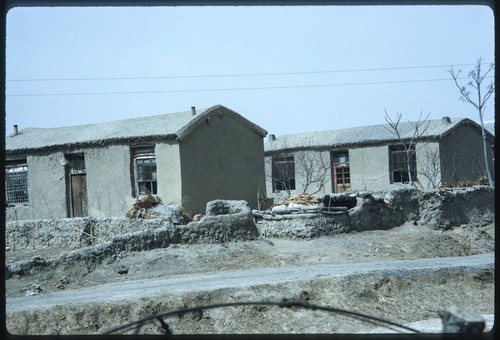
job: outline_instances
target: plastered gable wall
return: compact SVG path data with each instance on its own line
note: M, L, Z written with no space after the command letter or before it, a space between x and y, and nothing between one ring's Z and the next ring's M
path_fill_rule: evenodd
M86 171L88 210L88 216L109 217L125 216L128 209L133 202L132 193L131 170L130 166L131 160L130 146L126 145L111 145L104 147L84 149Z
M159 196L164 204L182 204L182 190L181 175L180 152L178 142L161 142L156 144L155 149L155 153L157 165L158 196Z
M182 182L182 197L184 206L187 214L204 213L206 204L209 200L220 199L246 200L252 208L257 208L257 192L265 193L264 155L263 138L247 126L234 118L232 114L223 110L217 110L210 115L209 124L205 121L180 142L180 151Z
M481 176L486 174L484 160L482 139L480 131L468 125L463 125L444 137L441 141L440 146L440 152L442 172L442 183L455 183L461 180L474 180ZM491 161L493 155L491 151L491 142L488 142L488 150L490 157L490 170L491 168L493 177L494 173Z
M390 185L389 160L389 147L386 145L382 146L355 148L349 149L349 155L351 179L351 190L371 190L375 191L380 190L386 190Z

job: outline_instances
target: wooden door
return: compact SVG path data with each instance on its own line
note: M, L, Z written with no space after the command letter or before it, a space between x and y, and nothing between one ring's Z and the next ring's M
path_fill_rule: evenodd
M350 168L348 164L346 163L342 163L344 164L334 164L333 169L333 181L335 184L335 192L337 193L341 193L351 188L350 175Z
M88 215L87 208L87 199L86 180L86 176L85 172L80 174L71 174L71 197L72 217L84 217Z

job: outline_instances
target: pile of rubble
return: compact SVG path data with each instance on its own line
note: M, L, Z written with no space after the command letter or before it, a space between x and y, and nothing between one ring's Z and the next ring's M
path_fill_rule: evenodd
M274 205L287 205L291 204L312 205L316 205L322 201L318 197L311 195L307 193L303 193L303 194L296 195L292 195L286 198L282 201Z
M269 211L253 211L254 217L261 217L266 214L279 215L302 214L318 213L325 214L335 214L344 212L355 207L357 203L356 194L347 195L345 194L326 194L322 198L305 193L304 194L292 195L279 202L275 203Z
M142 217L143 218L145 217L148 210L157 205L162 203L161 202L160 198L157 198L150 194L147 195L136 200L137 201L131 206L126 214L127 217L131 218L135 217L136 218Z
M150 194L149 194L136 200L126 213L126 217L131 219L135 218L148 219L169 219L174 224L187 224L192 220L182 212L182 206L178 205L166 205L162 204L161 199Z

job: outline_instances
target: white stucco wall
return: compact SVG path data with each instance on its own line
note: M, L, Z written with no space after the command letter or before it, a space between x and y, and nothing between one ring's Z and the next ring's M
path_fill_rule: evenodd
M304 193L320 196L327 193L331 193L333 189L332 184L331 161L331 152L327 150L320 151L302 150L293 153L295 164L295 189L290 191L290 195L295 195ZM288 196L288 191L273 192L272 167L272 156L265 156L266 185L266 189L269 197L273 197L277 201ZM308 180L306 175L306 171L310 171L311 166L315 167ZM319 178L323 179L320 181L314 181Z
M65 168L61 165L61 161L64 157L63 153L56 152L54 153L44 153L27 157L28 173L29 203L29 210L23 219L38 219L66 217ZM22 219L20 215L16 217Z
M124 216L134 200L131 193L130 156L130 147L126 145L116 145L112 146L76 149L67 149L60 152L44 152L27 156L29 197L29 205L6 209L6 220L22 220L56 218L63 218L70 217L68 209L70 188L66 186L69 182L63 162L66 154L70 154L83 152L85 159L87 202L87 216L106 217Z
M157 165L157 171L158 195L164 204L182 204L182 195L181 170L179 144L173 141L171 142L162 142L155 145L155 153Z
M114 217L125 216L126 212L133 202L132 196L132 186L130 174L130 147L127 145L111 145L104 147L83 149L85 158L88 202L88 215L100 217Z
M398 184L390 184L390 166L389 145L382 146L361 147L348 149L351 181L351 191L358 191L363 190L372 191L385 191ZM433 186L423 173L424 172L430 175L430 169L426 169L425 167L437 166L439 171L439 158L436 165L429 164L433 155L439 156L439 141L422 144L422 143L417 144L417 164L418 178L422 188L429 189ZM268 195L278 200L288 196L287 192L279 192L273 193L272 188L272 157L267 155L265 163L266 175L267 180L266 183ZM290 195L299 194L303 192L304 179L301 177L296 165L296 189L290 191ZM318 195L335 192L331 180L331 168L330 168L324 189L315 194ZM317 189L317 185L311 185L307 192L312 193ZM330 158L330 151L321 151L326 157ZM304 151L294 153L296 160L298 155ZM319 151L307 151L316 153ZM439 178L434 179L439 182Z
M382 190L387 190L390 185L389 166L389 155L388 146L377 146L371 147L349 149L349 154L351 177L351 190L371 190L375 191Z
M310 194L321 195L332 192L332 185L331 160L330 151L313 151L308 154L304 151L295 152L296 168L296 192L301 193L305 192ZM309 172L309 179L307 179L306 172ZM312 165L316 168L311 171L311 165ZM321 179L320 181L316 181L316 179Z
M371 147L348 149L351 181L351 190L386 190L390 187L389 168L389 157L388 146L379 146L375 147ZM331 155L331 151L300 151L294 153L296 164L296 189L290 191L290 195L301 194L304 190L305 179L298 169L297 161L302 152L313 152L321 155L330 162ZM267 182L266 183L268 196L279 200L289 195L286 191L272 193L272 156L267 156L265 164ZM330 164L325 180L325 185L321 190L317 191L319 188L317 184L311 184L307 190L307 193L314 193L318 196L328 193L335 192L332 181L332 170Z

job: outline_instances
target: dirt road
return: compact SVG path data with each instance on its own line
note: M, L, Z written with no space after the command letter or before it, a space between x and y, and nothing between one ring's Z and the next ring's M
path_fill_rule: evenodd
M18 335L59 335L102 334L108 330L137 320L145 316L201 305L250 301L280 301L285 298L298 299L313 304L361 312L403 324L439 318L438 311L451 305L470 307L484 315L493 315L495 290L494 273L495 226L473 227L466 226L442 231L410 223L390 230L379 230L320 237L309 241L277 239L211 244L173 245L166 248L111 254L102 262L96 257L62 256L58 249L11 250L6 253L6 264L12 268L25 268L17 265L38 255L48 261L40 267L32 266L16 272L6 282L6 324L9 332ZM174 334L319 334L373 332L375 327L342 315L278 308L254 306L210 310L168 319ZM140 334L161 334L159 323L150 323L141 329Z
M335 263L325 263L302 266L265 268L224 271L209 274L187 275L179 275L172 277L153 280L143 280L115 283L68 291L57 292L34 296L20 297L7 299L6 308L7 312L35 310L54 307L55 305L100 302L109 302L125 300L131 301L167 293L182 293L229 288L245 287L312 279L316 277L334 277L368 273L378 271L396 271L400 270L413 271L425 269L432 270L445 268L449 269L462 267L469 268L473 267L488 269L494 269L494 253L490 253L463 257L418 259L414 260L397 260L369 261L343 264Z

